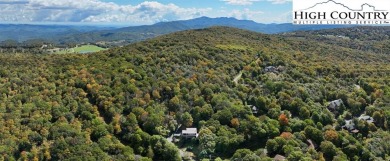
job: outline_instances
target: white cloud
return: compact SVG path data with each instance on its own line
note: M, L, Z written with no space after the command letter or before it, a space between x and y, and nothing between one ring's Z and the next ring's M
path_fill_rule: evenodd
M183 8L179 7L174 4L162 4L158 2L150 1L146 1L134 6L130 5L120 5L113 3L104 2L97 0L27 0L29 1L14 0L2 1L0 0L0 6L3 10L0 10L0 21L13 22L113 22L139 24L149 24L161 21L169 21L181 19L188 19L201 16L212 10L209 8Z
M270 16L270 17L265 16L263 19L261 19L262 22L277 23L291 23L292 19L292 12L288 11L289 12L286 12L276 15L273 17Z
M83 22L125 22L132 21L138 23L146 22L147 23L152 23L162 21L169 21L181 19L188 19L201 16L211 10L210 8L199 9L193 8L181 8L173 4L169 4L165 5L157 2L149 2L147 1L142 3L135 6L123 6L119 8L117 12L109 12L105 14L96 15L92 15L84 19Z
M220 0L226 2L228 3L226 4L237 5L252 5L254 1L255 2L260 1L262 0Z
M219 10L216 16L211 16L214 17L224 17L228 16L229 17L233 17L240 20L252 20L259 23L290 23L292 19L292 15L291 11L285 12L278 14L271 13L257 10L252 10L248 8L246 8L242 10L231 10L233 11L227 10Z
M274 4L283 4L287 2L291 2L293 0L266 0L273 3Z
M292 1L293 0L220 0L222 1L228 3L226 4L237 5L251 5L254 3L252 2L266 1L271 2L273 4L284 4L284 3Z
M230 14L229 16L234 17L238 19L247 20L252 20L256 21L265 13L261 11L253 11L247 8L243 10L233 10Z

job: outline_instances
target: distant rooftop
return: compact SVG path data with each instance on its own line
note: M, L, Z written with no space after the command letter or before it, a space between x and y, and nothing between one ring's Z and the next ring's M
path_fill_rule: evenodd
M197 133L197 128L186 128L186 130L183 130L182 133Z

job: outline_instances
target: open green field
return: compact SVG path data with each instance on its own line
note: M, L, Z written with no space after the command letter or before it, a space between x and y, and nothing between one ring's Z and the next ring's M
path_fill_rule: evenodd
M96 52L104 50L105 50L107 49L103 48L93 45L85 45L78 47L74 48L74 52L81 53L85 53Z
M102 48L95 45L83 45L81 46L65 50L58 52L56 53L58 54L75 53L82 53L80 54L87 53L91 53L100 51L105 50L107 49L103 48Z

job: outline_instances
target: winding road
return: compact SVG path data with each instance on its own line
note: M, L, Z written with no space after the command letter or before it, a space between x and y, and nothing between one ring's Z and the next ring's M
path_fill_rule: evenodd
M243 71L242 69L238 75L234 77L233 81L237 86L238 84L239 79L241 79L243 72ZM254 61L257 63L261 60L259 58Z
M239 79L241 79L243 73L241 70L240 73L236 76L234 77L233 81L237 86Z

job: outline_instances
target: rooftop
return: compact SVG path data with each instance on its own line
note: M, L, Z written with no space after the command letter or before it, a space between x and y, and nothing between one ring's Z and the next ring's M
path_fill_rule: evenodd
M361 121L361 119L366 120L372 119L371 118L371 117L367 115L362 114L359 118Z
M274 158L275 161L281 161L285 160L285 157L281 155L277 154Z
M183 130L182 133L197 133L197 128L186 128L186 130Z
M338 105L342 104L344 102L340 99L332 101L329 103L333 104L331 103Z

